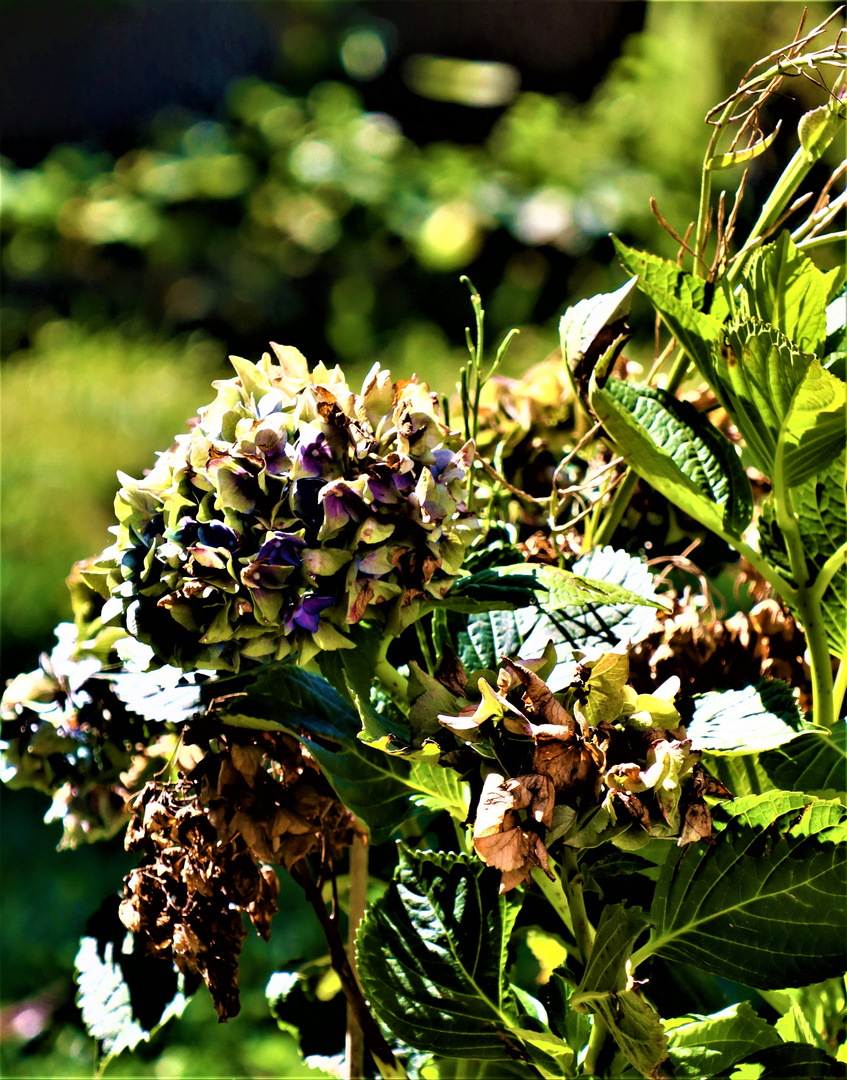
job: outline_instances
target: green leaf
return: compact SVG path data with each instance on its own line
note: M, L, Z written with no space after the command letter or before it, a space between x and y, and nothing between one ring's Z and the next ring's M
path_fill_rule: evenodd
M577 992L571 1003L573 1007L583 1006L602 1017L624 1057L645 1076L654 1075L659 1065L667 1056L667 1041L658 1015L636 989L628 989L626 963L632 953L633 944L650 922L639 908L626 909L621 905L608 905L603 909L593 949Z
M499 895L499 874L472 857L433 852L414 852L401 845L399 866L388 892L367 911L358 933L357 960L364 991L379 1016L396 1037L415 1049L455 1058L509 1059L509 1030L516 1026L516 1018L507 1014L509 985L506 976L508 942L522 903L519 892Z
M715 155L707 159L705 165L711 171L717 171L745 163L758 157L772 145L778 134L782 121L778 121L773 131L757 140L749 146L743 149Z
M773 750L762 755L760 762L775 786L783 790L803 791L809 794L816 794L836 792L843 798L847 789L847 724L843 721L833 728L831 735L817 734L806 734L791 743L790 747Z
M173 964L147 955L139 938L125 929L118 916L119 899L116 895L108 898L88 923L89 935L82 938L75 960L75 973L78 986L77 1003L88 1033L99 1042L106 1061L149 1040L152 1034L170 1019L180 1016L199 981L192 977L190 987Z
M811 164L816 162L831 144L838 132L844 113L843 106L839 107L839 98L834 96L831 102L805 113L798 124L798 135L801 146Z
M594 382L590 394L591 405L616 449L639 475L674 504L708 528L740 536L751 520L753 506L750 485L737 452L718 430L689 403L680 401L661 389L610 379L602 388Z
M847 963L847 911L844 904L847 810L837 802L821 801L800 793L770 792L722 805L711 812L719 833L715 846L693 845L674 851L661 870L651 911L656 928L642 953L683 961L737 982L766 989L801 985L843 972Z
M588 1043L591 1032L592 1022L588 1013L572 1009L571 1000L577 992L575 987L560 974L554 971L542 992L542 998L547 1009L550 1025L553 1031L568 1044L575 1055L579 1055L582 1050Z
M797 1042L815 1046L822 1050L827 1049L823 1041L813 1027L800 1004L796 1000L791 1003L790 1009L776 1023L775 1028L780 1037L786 1042Z
M680 706L692 710L690 717L687 712L683 716L687 733L695 749L722 755L745 755L773 749L793 740L803 733L822 730L801 718L791 687L779 680L762 679L758 683L739 690L714 691L696 695Z
M707 380L714 386L712 354L712 346L720 340L722 323L729 311L729 303L721 290L716 290L714 285L683 270L675 264L648 253L629 248L613 236L617 254L627 271L638 277L640 291L646 295L674 337Z
M579 593L581 603L563 607L565 583L576 579L552 577L552 605L537 603L511 612L496 612L474 615L453 624L457 654L467 670L486 669L496 670L499 657L505 655L529 658L542 655L548 642L553 641L560 659L566 658L573 649L584 651L605 646L612 647L625 639L637 644L650 633L655 623L654 606L658 606L652 575L643 560L607 546L584 555L572 565L572 573L593 588L606 590L607 599L587 600L588 585ZM627 597L617 602L613 596Z
M824 473L802 483L791 491L793 509L799 528L807 567L813 584L830 559L835 561L834 572L823 593L821 605L826 635L832 654L839 658L847 654L847 564L843 557L847 552L847 452L843 451ZM759 526L759 542L762 553L776 565L790 572L787 560L785 542L777 523L773 494L763 503ZM795 608L793 612L802 624L802 617Z
M823 471L841 452L847 444L847 388L843 382L824 368L818 359L814 358L808 367L802 381L794 395L782 434L782 468L783 482L790 487L794 487Z
M737 318L729 326L724 340L714 351L716 389L748 446L754 465L779 484L793 487L825 469L843 450L845 442L845 387L841 381L823 368L819 360L810 353L803 352L779 329L757 318Z
M740 1063L739 1076L755 1075L756 1080L844 1080L844 1067L837 1060L818 1048L798 1043L784 1043L758 1051ZM756 1064L763 1067L762 1071L752 1074L741 1072L745 1063Z
M635 282L628 282L616 291L587 298L568 308L560 321L560 339L565 366L577 396L585 400L590 377L596 367L603 373L619 353L628 337L625 320L629 313Z
M664 1028L668 1035L669 1051L676 1080L698 1080L724 1074L732 1065L753 1052L780 1043L780 1037L771 1025L761 1018L747 1002L741 1002L712 1015L677 1018L664 1021Z
M754 252L744 270L742 285L747 294L752 314L781 331L799 351L818 354L826 333L826 311L828 292L826 276L805 253L798 250L785 229L775 241L764 245Z
M493 572L506 581L513 575L532 579L538 592L534 600L549 614L569 608L585 607L600 604L626 605L631 607L644 606L664 610L663 604L652 595L642 596L611 581L595 580L574 571L546 565L530 565L524 564L502 567Z

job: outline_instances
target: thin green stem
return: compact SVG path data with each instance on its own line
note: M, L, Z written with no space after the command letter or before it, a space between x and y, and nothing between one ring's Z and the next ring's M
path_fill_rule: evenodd
M391 699L405 714L409 707L408 698L408 680L395 669L386 658L387 647L392 639L388 638L384 642L379 654L374 673L376 677Z
M572 922L574 937L579 947L583 960L587 964L594 944L595 932L586 912L583 891L584 877L579 868L577 855L575 850L565 845L562 866L563 871L562 878Z
M815 160L800 146L777 181L748 237L747 241L739 252L727 276L728 282L732 285L737 281L748 258L766 235L776 224L787 208L795 193L813 165Z
M803 627L808 651L813 697L812 709L815 723L829 727L833 726L837 718L835 703L829 645L827 640L822 609L820 603L816 601L809 589L799 587L794 605Z
M836 679L833 688L833 711L835 719L840 719L847 689L847 654L841 657Z
M538 886L540 890L561 920L571 937L576 940L571 912L567 896L564 890L561 877L552 882L540 868L536 867L531 872L532 879ZM585 958L581 958L584 962Z
M619 484L609 507L598 528L589 537L591 542L585 546L592 548L599 547L609 544L625 513L638 481L638 475L629 467Z
M434 675L435 665L432 653L426 633L420 619L414 623L419 645L427 671L430 675Z
M608 1028L604 1020L597 1012L592 1015L592 1028L586 1055L582 1067L582 1076L591 1077L596 1075L599 1057L602 1051L608 1032Z
M835 723L832 675L829 649L819 594L813 585L809 585L809 572L803 543L790 489L783 483L782 453L778 451L774 469L773 482L777 522L783 535L796 588L794 592L793 605L802 623L808 651L813 697L813 713L816 723L829 727Z

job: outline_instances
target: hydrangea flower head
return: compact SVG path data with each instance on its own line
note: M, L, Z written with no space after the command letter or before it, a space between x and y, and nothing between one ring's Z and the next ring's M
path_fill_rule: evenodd
M116 498L117 540L86 573L86 578L106 599L102 619L116 621L153 648L159 661L187 668L238 670L242 658L279 659L295 652L304 663L318 651L353 647L347 628L365 618L383 621L386 633L396 634L416 619L422 604L442 598L455 580L478 523L466 506L474 445L461 443L441 419L437 396L417 379L396 382L375 364L358 394L350 390L339 368L318 367L311 373L298 350L275 346L258 364L233 357L237 377L215 383L217 396L140 481L121 474L122 486Z

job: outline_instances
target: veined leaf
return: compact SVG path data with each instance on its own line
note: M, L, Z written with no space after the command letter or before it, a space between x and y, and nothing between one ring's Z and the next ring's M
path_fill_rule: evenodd
M564 1040L575 1054L579 1055L588 1042L591 1034L592 1021L589 1013L579 1012L571 1007L571 1001L577 991L574 986L555 970L549 981L542 989L542 997L548 1013L549 1021L553 1031Z
M515 892L499 895L499 875L471 857L434 852L414 852L401 845L399 866L388 892L367 911L358 933L357 960L364 991L380 1017L397 1038L416 1049L455 1058L509 1059L509 1030L516 1026L516 1017L508 1015L507 945L523 899Z
M710 529L740 535L751 521L753 504L750 485L735 449L711 423L687 402L681 402L663 390L611 378L602 388L593 383L590 395L592 408L618 450L637 473L681 509Z
M137 936L129 933L118 918L119 898L115 895L108 898L88 923L88 936L82 937L75 961L75 973L78 986L77 1002L88 1033L101 1044L105 1062L125 1050L132 1050L169 1020L180 1015L200 981L194 976L187 980L173 965L145 954Z
M628 337L625 320L629 313L635 282L628 282L616 291L587 298L566 310L559 327L563 359L576 395L582 399L586 399L589 380L594 370L598 365L604 372L620 352Z
M744 270L742 285L747 293L752 313L758 318L777 328L802 352L818 354L826 333L826 311L828 292L826 276L805 253L796 248L788 231L784 230L776 241L764 245L754 252Z
M833 572L822 595L821 605L826 635L832 654L839 658L847 654L847 564L843 556L847 555L847 454L843 451L825 472L803 482L791 491L792 504L799 528L811 585L827 565L828 559ZM790 575L785 543L776 520L774 498L773 494L763 503L759 526L759 543L763 554ZM802 624L802 616L795 610L795 615Z
M607 546L584 555L573 564L572 571L576 578L607 591L604 600L599 596L589 602L587 589L577 593L582 602L575 606L567 606L559 586L572 579L556 578L552 583L552 606L539 602L512 612L503 611L474 615L455 625L456 650L467 671L483 668L496 669L499 657L505 655L529 658L542 655L548 642L553 642L562 660L574 649L585 651L607 646L611 647L626 639L636 644L649 634L655 622L654 607L659 605L652 576L643 560ZM521 571L541 569L525 564ZM618 601L613 597L627 597Z
M734 801L712 811L719 833L715 846L691 845L684 851L676 848L661 870L651 911L656 928L642 954L656 953L668 959L680 960L727 978L765 989L798 986L843 972L847 963L847 911L844 906L847 811L840 803L818 800L800 793L771 792Z
M792 742L788 747L776 749L761 755L760 762L775 786L783 790L803 791L809 794L836 792L844 799L847 795L847 722L840 722L832 731L831 735L807 734Z
M744 1064L756 1064L761 1070L755 1073L757 1080L844 1080L844 1067L840 1062L816 1047L794 1042L787 1042L757 1051L738 1064L743 1068ZM739 1075L743 1077L745 1073L739 1070Z
M630 987L626 967L634 943L650 922L639 908L627 909L620 905L608 905L604 908L597 930L595 943L577 992L571 1001L572 1005L586 1007L604 1020L622 1053L631 1064L645 1076L654 1076L658 1066L667 1056L667 1041L658 1015L636 989Z
M790 687L781 681L764 679L757 684L740 690L714 691L696 695L683 704L688 708L693 708L691 715L684 714L687 734L694 747L712 754L731 755L745 755L773 749L793 740L803 733L822 730L802 719Z
M793 486L826 468L844 448L843 426L839 431L839 417L844 415L845 392L843 383L824 369L812 354L802 352L777 328L756 318L737 318L728 325L725 339L713 352L718 391L746 442L756 467L780 483ZM831 444L826 442L827 435L832 435Z
M840 453L847 443L847 388L842 380L825 370L818 359L813 358L793 398L790 410L781 433L782 465L783 482L791 488L823 471Z
M639 288L648 298L674 337L707 380L714 386L712 354L712 344L720 340L722 323L730 311L729 302L721 289L683 270L675 264L651 254L627 247L613 236L617 254L626 270L638 278Z
M676 1080L698 1080L726 1074L731 1066L757 1050L780 1044L781 1040L774 1028L754 1011L748 1002L741 1002L710 1016L696 1016L665 1020L663 1026L668 1035L669 1051Z
M593 606L600 604L610 605L644 606L663 610L663 604L652 595L642 596L611 581L597 580L575 572L551 566L523 563L499 568L494 572L507 583L511 576L530 577L536 584L536 601L548 614L570 608Z

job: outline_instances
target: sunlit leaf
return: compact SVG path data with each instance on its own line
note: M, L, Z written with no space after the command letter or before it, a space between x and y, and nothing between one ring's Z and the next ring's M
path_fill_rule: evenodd
M147 956L138 937L128 932L118 917L118 896L109 897L88 923L89 934L81 939L75 962L75 972L78 985L77 1003L89 1034L99 1042L106 1058L111 1058L144 1042L167 1021L181 1014L199 980L188 980L168 961Z
M826 332L827 277L805 253L797 249L785 229L774 242L761 246L751 257L744 270L743 286L748 293L752 314L777 328L803 352L818 353Z
M652 1076L667 1056L667 1040L658 1014L630 983L626 967L635 941L650 923L640 908L627 909L620 905L606 905L597 928L596 939L582 979L571 1004L587 1008L602 1018L624 1057L643 1075Z
M766 679L740 690L713 691L697 695L681 704L687 732L693 746L711 754L740 755L770 750L789 742L805 732L821 730L801 718L792 690L787 684L777 680Z
M712 813L719 832L715 846L692 845L684 852L677 848L662 867L651 912L655 925L647 950L669 959L679 960L739 982L766 989L803 985L842 972L847 964L847 912L844 905L847 810L837 801L822 801L800 793L772 792L723 804Z
M755 1012L748 1002L741 1002L709 1016L695 1016L666 1020L663 1025L668 1036L669 1050L676 1080L698 1080L724 1074L730 1067L756 1050L779 1044L781 1039L772 1026Z
M604 386L592 385L590 396L592 408L618 451L641 477L678 507L708 528L740 535L749 523L752 513L752 497L750 485L736 451L720 432L689 403L680 401L663 390L612 378Z
M612 647L622 641L638 642L649 634L655 622L654 608L660 604L650 571L643 560L608 547L595 549L577 560L570 569L575 578L556 572L545 574L548 568L524 566L521 571L538 571L537 580L549 585L549 604L540 600L546 593L539 592L536 604L510 612L500 611L474 615L455 624L456 650L467 671L483 668L496 669L499 658L504 655L529 658L542 655L548 642L553 642L561 659L575 649L587 651L607 646ZM577 597L578 602L568 606L567 599Z

